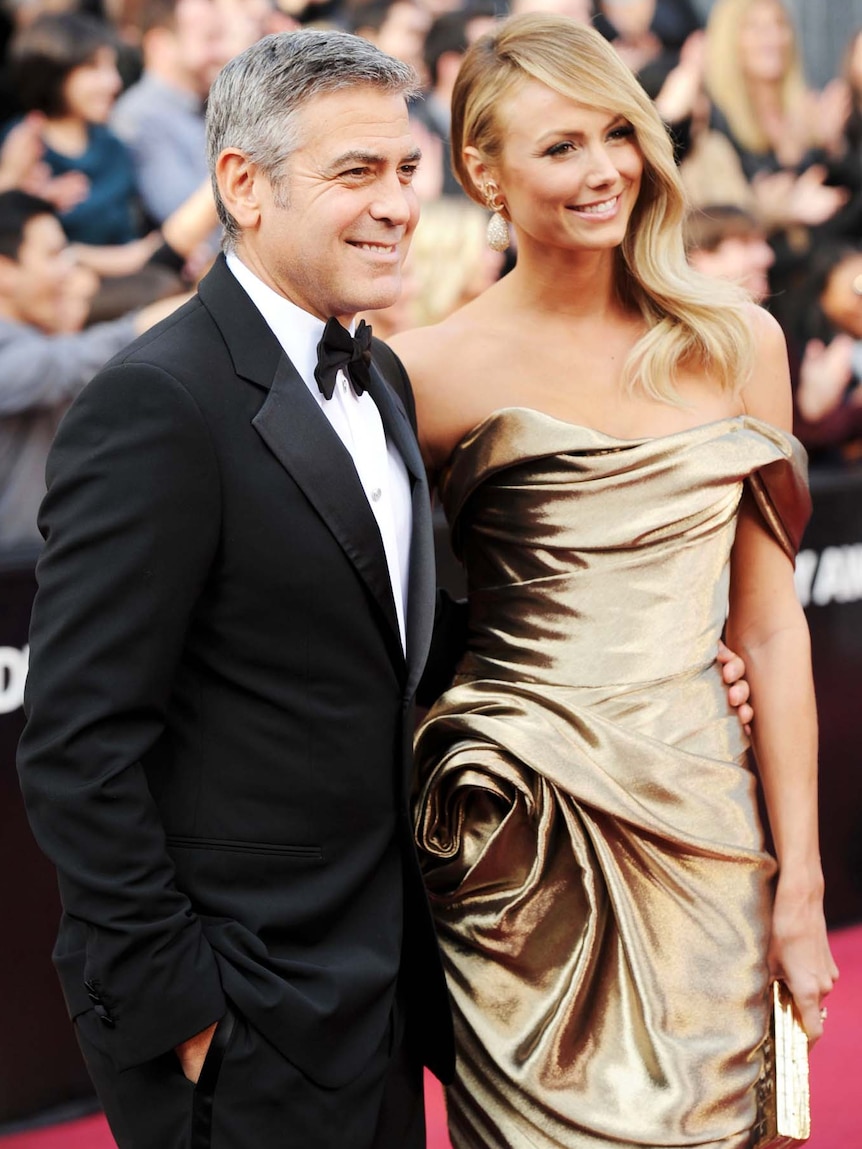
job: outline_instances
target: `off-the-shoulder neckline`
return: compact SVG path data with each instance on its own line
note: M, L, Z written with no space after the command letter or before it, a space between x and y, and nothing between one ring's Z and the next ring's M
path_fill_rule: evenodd
M642 436L638 438L623 438L586 425L563 419L538 409L519 405L512 405L495 409L466 431L454 445L443 470L448 470L457 453L495 421L504 416L521 414L540 418L570 429L584 432L592 436L628 447L660 442L703 431L725 424L745 422L770 428L774 432L793 439L791 433L755 417L744 413L724 417L658 436Z

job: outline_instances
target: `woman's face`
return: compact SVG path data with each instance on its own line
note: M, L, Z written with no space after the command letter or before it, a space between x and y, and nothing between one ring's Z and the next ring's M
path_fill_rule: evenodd
M92 123L106 123L123 84L117 67L117 55L113 48L105 46L98 49L89 61L73 69L66 78L63 92L68 113Z
M793 47L793 31L786 14L779 0L757 0L744 16L740 27L739 40L740 61L743 73L748 80L770 81L774 82L783 79L791 63Z
M631 124L623 117L594 109L569 99L535 80L526 81L507 97L500 111L504 142L497 181L509 215L519 234L519 245L532 240L545 247L573 250L599 250L615 248L622 243L640 191L644 162Z

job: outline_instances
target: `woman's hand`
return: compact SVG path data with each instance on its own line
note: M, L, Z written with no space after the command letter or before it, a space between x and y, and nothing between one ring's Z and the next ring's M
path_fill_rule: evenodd
M840 974L830 952L822 903L822 881L813 883L810 887L792 883L779 878L773 910L772 931L768 955L770 975L785 982L793 997L811 1046L821 1037L824 1031L825 1012L823 1003Z

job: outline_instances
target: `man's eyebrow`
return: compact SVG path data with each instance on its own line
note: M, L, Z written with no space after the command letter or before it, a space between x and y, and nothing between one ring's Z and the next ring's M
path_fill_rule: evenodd
M388 157L379 153L356 149L343 153L335 158L329 165L330 170L334 171L353 166L384 166L388 161ZM417 146L399 160L399 165L405 163L417 163L421 158L421 150Z

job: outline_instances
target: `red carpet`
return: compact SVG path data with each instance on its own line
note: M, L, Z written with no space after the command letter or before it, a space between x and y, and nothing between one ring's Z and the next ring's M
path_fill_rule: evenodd
M862 1100L860 1096L862 1080L862 925L832 934L833 953L841 970L841 979L830 998L826 1037L814 1050L811 1062L813 1136L807 1144L808 1149L862 1149ZM0 1137L0 1149L116 1149L102 1116L94 1116L62 1125ZM428 1109L428 1149L451 1149L445 1126L445 1113L441 1088L429 1075L426 1082Z

